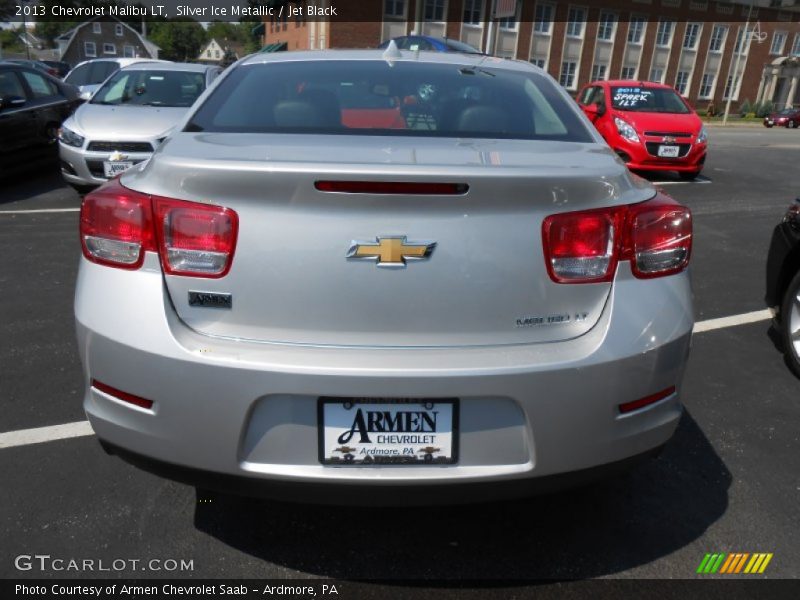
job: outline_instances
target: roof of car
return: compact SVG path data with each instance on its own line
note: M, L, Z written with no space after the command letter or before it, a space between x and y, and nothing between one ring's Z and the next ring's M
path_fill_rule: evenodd
M246 58L239 64L246 65L281 62L318 61L347 60L390 60L394 62L409 62L450 64L464 66L499 67L505 69L530 72L542 72L539 68L526 61L509 60L490 56L455 52L418 52L406 50L398 50L398 54L388 58L383 57L388 49L368 49L364 50L322 50L300 51L269 53L257 53Z
M174 71L193 72L197 72L202 73L207 71L211 68L218 66L194 63L152 62L142 62L123 67L123 71L142 70Z

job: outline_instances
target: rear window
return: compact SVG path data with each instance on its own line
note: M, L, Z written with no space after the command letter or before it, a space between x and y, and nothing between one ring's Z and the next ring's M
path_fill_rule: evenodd
M205 88L205 75L199 72L150 70L121 70L106 82L92 98L91 104L133 105L171 107L190 107Z
M187 124L185 131L298 133L525 139L549 139L569 141L593 142L591 135L553 83L543 75L496 68L398 61L391 65L384 61L299 61L244 65L237 68L218 86Z
M113 73L120 68L116 62L110 61L92 61L77 67L71 71L65 79L66 82L76 86L95 85L103 82Z
M634 86L632 87L612 87L611 91L612 103L613 108L624 111L639 112L653 112L683 114L689 113L690 110L679 95L671 89Z

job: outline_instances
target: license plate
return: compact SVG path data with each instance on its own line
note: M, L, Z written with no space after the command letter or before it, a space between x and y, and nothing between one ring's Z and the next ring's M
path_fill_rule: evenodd
M658 151L658 156L660 157L675 158L679 156L679 146L664 145L660 145Z
M386 399L320 398L318 406L319 454L320 463L328 465L373 465L377 464L428 465L453 464L457 462L458 438L458 399Z
M767 124L772 125L775 123L771 120L769 120L768 119Z
M134 163L131 161L103 161L104 169L104 173L107 178L111 178L123 172L132 167Z

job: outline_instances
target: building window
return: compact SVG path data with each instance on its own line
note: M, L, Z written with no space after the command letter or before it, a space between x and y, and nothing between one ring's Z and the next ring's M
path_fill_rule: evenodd
M701 84L699 92L699 97L705 99L710 98L712 93L713 88L715 79L715 75L712 73L705 73L702 78Z
M709 46L709 52L721 52L723 47L724 42L727 32L727 27L720 25L714 25Z
M664 6L671 7L679 7L681 2L680 0L661 0L661 4Z
M636 79L636 74L637 68L634 66L623 66L621 73L621 79L625 80L629 80Z
M115 44L108 43L104 43L103 46L103 53L106 54L111 54L116 55L116 52L117 53Z
M612 41L614 36L617 17L614 13L602 12L599 19L597 38L604 41Z
M741 50L742 45L743 31L741 28L738 31L735 45L734 50L735 53L739 53L741 48L740 52L747 53L749 48L749 44L752 39L752 35L748 35L746 39L745 47Z
M577 62L567 61L562 63L560 78L560 84L567 89L575 89L575 77L577 66Z
M535 8L534 23L534 31L543 34L549 34L551 30L553 19L553 6L549 4L537 4Z
M729 74L726 84L723 96L723 99L727 100L730 96L731 92L731 89L733 85L733 76ZM737 83L738 85L738 81L737 79Z
M100 22L93 22L92 26L93 30L93 33L98 34L102 34L102 26Z
M656 37L656 46L670 46L674 25L674 21L661 20L659 22Z
M529 61L536 66L543 69L546 69L546 60L542 58L533 58Z
M796 34L795 35L792 47L790 54L794 56L800 56L800 33Z
M568 20L566 30L566 35L570 37L582 37L586 16L586 12L584 8L570 7L568 14Z
M721 14L725 14L729 15L734 13L734 6L730 3L718 2L716 4L716 12Z
M84 55L87 57L97 57L96 50L96 46L94 42L84 42Z
M498 25L500 29L509 30L516 30L517 26L517 14L519 10L519 6L517 6L515 12L514 16L505 18L498 19ZM506 57L507 58L513 58L513 55Z
M215 58L219 59L221 57L220 54L221 54L220 50L215 50Z
M439 22L444 21L444 14L445 0L425 0L423 12L423 17L425 21L432 21Z
M464 5L464 9L463 20L465 24L472 25L480 25L482 20L483 6L483 0L465 0Z
M135 56L135 49L133 46L129 45L125 45L123 48L123 53L124 57L129 58L134 58Z
M685 71L678 71L676 79L675 89L682 95L686 96L689 80L689 72Z
M385 0L384 5L384 12L385 16L390 17L399 17L401 18L405 16L405 0Z
M115 27L115 35L119 37L123 37L124 32L122 24L116 24Z
M645 26L647 21L644 17L636 16L630 19L627 39L628 43L635 44L641 44L643 38Z
M787 33L782 31L776 31L773 36L773 38L770 50L770 54L777 55L783 54L785 44L787 37Z
M653 82L663 83L663 78L664 72L662 68L651 68L649 80Z
M696 49L701 27L701 23L687 23L683 44L683 48L689 50L694 50Z
M708 7L708 0L690 0L689 6L690 10L701 11L707 11Z
M603 64L596 64L592 66L591 81L606 80L607 65Z

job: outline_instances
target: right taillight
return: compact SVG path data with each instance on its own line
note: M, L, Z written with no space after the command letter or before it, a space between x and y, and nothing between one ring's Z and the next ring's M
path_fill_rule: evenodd
M165 274L212 278L223 277L231 268L238 232L238 216L231 209L200 203L150 196L125 188L116 178L85 197L81 205L80 232L84 256L94 262L123 269L138 269L143 263L145 251L158 252Z
M547 269L552 280L558 283L586 283L607 282L613 279L618 261L630 261L634 276L641 278L660 277L680 272L687 266L691 252L692 227L690 210L662 194L652 200L636 204L549 215L542 224L542 238Z

